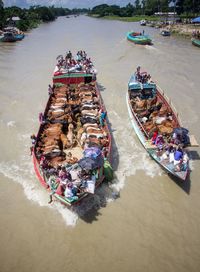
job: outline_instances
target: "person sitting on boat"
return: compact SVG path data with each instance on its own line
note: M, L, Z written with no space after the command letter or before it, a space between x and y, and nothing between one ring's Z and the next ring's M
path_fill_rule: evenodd
M183 154L182 163L181 161L180 170L182 171L186 171L188 167L189 159L187 152L184 151Z
M64 192L64 196L67 198L71 198L73 200L77 200L78 198L79 193L79 189L71 182L69 182L66 187L65 191Z
M174 153L174 163L175 169L176 171L180 171L180 163L182 162L183 156L183 152L181 147L179 145Z
M146 83L148 78L148 76L146 72L142 73L140 73L141 80L140 78L140 80L142 84Z
M67 171L65 170L67 169L63 166L59 172L58 175L61 180L66 180L71 181L71 174Z
M32 145L34 146L36 142L37 136L36 138L35 134L32 134L30 138L31 138Z
M77 71L81 71L82 70L82 66L80 61L78 59L76 66L75 64L75 68Z
M154 144L155 144L158 134L158 133L157 129L156 132L155 130L151 139L153 145Z
M69 151L67 155L66 153L66 157L65 161L69 164L73 164L77 162L79 160L75 157L71 155L73 154L70 152Z
M148 74L147 79L147 83L151 83L151 76L152 75Z
M44 171L45 174L48 169L49 167L49 164L46 158L44 157L46 156L42 156L39 163L40 168Z
M67 59L71 59L72 58L72 54L70 50L69 50L66 56Z
M164 144L164 140L162 135L158 135L155 141L155 145L157 146L159 150L162 150Z

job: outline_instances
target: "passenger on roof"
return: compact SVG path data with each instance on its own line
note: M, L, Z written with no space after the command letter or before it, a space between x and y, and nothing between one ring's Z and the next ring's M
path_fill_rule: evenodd
M140 71L141 67L139 65L136 70L136 80L140 81L141 77L141 75Z

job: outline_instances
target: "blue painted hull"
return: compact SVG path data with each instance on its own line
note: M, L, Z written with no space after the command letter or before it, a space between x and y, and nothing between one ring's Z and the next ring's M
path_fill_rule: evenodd
M1 35L0 37L0 41L3 42L14 42L22 40L25 36L24 34L18 34L14 35L14 34L12 35Z
M127 35L127 39L130 41L135 43L136 44L146 45L150 45L152 44L152 40L148 37L150 36L145 35L141 35L133 36L135 32L128 32Z

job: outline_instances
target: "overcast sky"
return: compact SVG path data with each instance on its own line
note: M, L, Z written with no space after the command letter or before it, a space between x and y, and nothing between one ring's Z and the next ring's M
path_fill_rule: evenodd
M44 6L42 5L52 6L50 5L66 7L70 9L75 8L91 8L97 5L102 4L106 4L111 5L115 4L121 6L125 6L129 3L133 4L136 1L134 0L3 0L4 4L5 7L12 6L27 7L33 5L39 5Z

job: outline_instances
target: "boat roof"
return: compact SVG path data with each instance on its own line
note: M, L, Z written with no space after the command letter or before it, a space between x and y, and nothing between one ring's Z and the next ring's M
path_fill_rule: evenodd
M142 84L142 83L136 80L136 77L135 72L131 77L128 84L129 90L136 90L147 89L151 89L156 90L156 84L153 82L148 83L148 82Z

